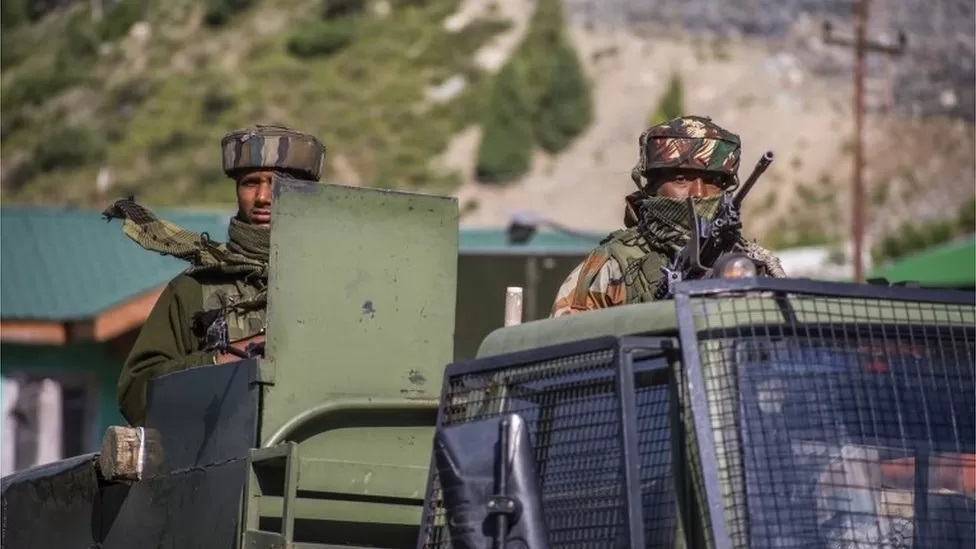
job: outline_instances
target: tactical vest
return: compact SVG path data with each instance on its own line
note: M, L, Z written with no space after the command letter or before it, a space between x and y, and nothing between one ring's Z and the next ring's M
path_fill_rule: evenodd
M660 269L668 265L670 258L660 250L650 248L639 234L635 226L613 232L601 242L600 250L617 261L622 270L626 293L626 304L640 303L653 301L653 295L664 275ZM746 242L745 246L735 246L756 261L759 275L777 278L786 276L777 257L754 242ZM583 287L588 289L593 280L589 280Z
M252 285L243 283L237 284L226 282L217 284L211 283L205 283L201 284L203 296L203 310L208 311L225 307L253 299L260 291ZM241 311L231 307L225 316L227 331L228 343L233 343L257 335L265 330L267 311L266 307Z
M613 232L601 242L601 246L608 255L617 261L623 274L623 278L626 291L626 303L630 304L648 302L653 300L653 295L663 274L660 269L668 264L668 259L665 254L658 250L650 248L639 234L636 227L632 227Z

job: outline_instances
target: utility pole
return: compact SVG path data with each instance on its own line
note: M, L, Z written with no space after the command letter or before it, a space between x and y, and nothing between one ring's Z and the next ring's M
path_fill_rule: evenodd
M866 29L869 16L869 0L854 0L853 8L854 26L854 39L832 36L832 24L828 21L823 24L823 43L853 48L855 54L853 74L854 141L853 147L852 210L852 228L854 272L855 281L859 283L864 282L863 249L865 226L863 171L864 157L863 151L864 99L864 60L867 53L883 53L893 56L902 55L907 45L907 36L903 31L899 31L897 45L893 45L871 42L866 39Z

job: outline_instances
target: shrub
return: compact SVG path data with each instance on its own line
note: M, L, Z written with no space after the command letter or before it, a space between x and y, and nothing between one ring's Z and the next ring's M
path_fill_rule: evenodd
M216 122L220 115L237 105L234 97L223 91L218 88L207 89L204 95L201 106L201 117L203 121L210 123Z
M955 220L943 220L919 224L907 223L903 224L897 233L887 235L872 251L872 258L877 262L896 260L937 245L949 241L957 234Z
M4 188L16 191L23 190L36 174L37 168L29 158L18 161L15 161L11 167L7 171L3 180L2 184Z
M249 9L253 4L253 0L208 0L204 16L204 24L211 27L221 27L235 16Z
M32 53L32 49L29 44L21 40L17 33L6 31L0 34L0 70L5 70L17 65L27 58Z
M80 76L72 71L63 71L51 68L40 68L32 72L25 74L13 81L0 95L0 109L5 117L13 109L22 107L26 105L40 105L49 98L78 82Z
M565 34L562 6L559 0L539 0L524 41L496 78L495 86L486 115L482 144L483 156L479 155L478 180L497 182L515 179L529 170L533 146L537 143L545 150L554 153L565 149L592 121L592 101L590 85L575 51ZM519 104L510 107L496 104L506 95ZM508 167L496 164L507 156L513 163Z
M68 23L62 38L63 46L57 50L56 63L67 68L82 65L86 66L97 58L100 43L102 39L99 30L93 25L85 12L77 12Z
M85 125L60 125L43 133L35 145L33 152L33 163L40 172L48 172L73 168L95 162L100 162L105 158L106 148L104 138Z
M24 112L19 110L15 110L10 114L6 114L0 117L0 142L6 141L10 135L11 135L30 126L30 117Z
M27 0L3 0L0 4L0 28L6 30L15 28L29 21L30 17Z
M479 146L476 170L476 178L483 182L500 183L515 180L527 173L531 165L533 145L533 131L531 121L532 110L528 101L523 67L516 63L508 63L499 73L495 79L487 107L483 132Z
M113 3L111 7L105 12L104 17L99 25L98 34L102 41L113 41L126 35L129 31L133 24L142 19L145 14L145 2L134 0L122 0Z
M545 150L554 153L564 149L592 122L591 90L575 52L570 44L562 41L553 52L548 67L548 80L547 85L536 103L536 115L534 121L534 132L536 140Z
M298 29L289 40L287 46L290 54L303 58L319 56L327 56L339 52L350 44L356 35L356 26L350 20L336 20L334 21L314 21L306 24Z
M683 102L683 86L681 78L677 73L672 72L666 91L661 98L657 107L652 115L648 120L648 125L653 126L684 115L685 108Z
M957 218L958 224L958 230L963 234L967 234L976 231L976 197L974 197L965 202L960 208Z
M328 20L331 19L339 19L361 14L365 12L367 7L367 0L325 0L322 10L322 19Z

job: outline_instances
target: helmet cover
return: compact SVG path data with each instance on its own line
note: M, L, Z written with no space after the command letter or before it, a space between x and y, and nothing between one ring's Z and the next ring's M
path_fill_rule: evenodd
M320 179L326 155L326 148L315 136L277 125L257 125L256 127L233 131L225 134L221 140L223 170L225 174L231 177L240 170L267 169L280 169L296 172L316 181Z
M724 175L729 182L737 175L741 152L741 142L739 136L713 123L710 118L698 116L683 116L649 128L643 132L639 138L639 159L632 171L632 178L640 187L640 178L652 170L663 169L693 169Z

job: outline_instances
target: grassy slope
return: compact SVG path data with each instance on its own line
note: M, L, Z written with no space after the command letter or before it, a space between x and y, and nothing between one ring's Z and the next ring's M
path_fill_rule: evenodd
M286 44L298 25L321 12L320 0L263 0L216 31L202 26L203 5L183 0L155 1L146 19L153 30L144 43L131 35L120 38L77 83L36 107L18 102L4 102L3 162L5 202L93 203L94 181L100 165L110 166L113 184L110 196L134 192L152 204L218 203L228 199L220 166L218 141L225 131L259 122L280 122L317 134L326 144L333 164L338 157L367 185L447 192L457 184L455 176L436 173L427 161L443 149L449 136L472 121L477 111L484 79L472 65L472 53L506 25L480 19L454 35L444 30L442 21L456 10L460 0L429 0L421 7L395 5L389 16L368 15L359 22L359 38L343 51L326 58L299 59L288 53ZM86 124L108 143L103 162L89 162L77 168L40 172L20 185L10 175L46 133L65 124ZM66 13L58 13L16 33L20 42L37 45L29 60L3 72L3 94L44 69L67 44L62 37L69 26L87 22L85 3ZM460 72L472 85L447 105L422 108L424 90Z

